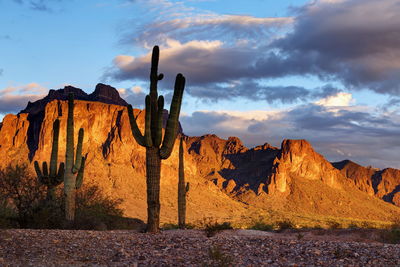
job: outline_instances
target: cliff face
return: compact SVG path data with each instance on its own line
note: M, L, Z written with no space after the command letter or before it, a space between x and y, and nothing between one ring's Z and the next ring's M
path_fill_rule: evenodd
M279 192L283 193L286 192L290 193L290 189L289 186L293 177L301 177L310 180L318 180L333 188L341 189L345 182L345 180L341 174L328 162L319 154L315 152L309 143L305 140L284 140L282 143L282 147L279 156L274 160L271 178L271 181L268 187L268 192L272 193Z
M188 221L194 221L209 217L230 220L240 219L260 210L278 210L337 216L389 220L393 214L400 215L400 209L377 198L398 204L400 170L389 169L379 172L381 179L375 189L374 185L379 179L376 172L371 176L361 174L357 168L348 175L344 167L339 170L335 168L319 154L315 152L310 144L304 140L284 140L280 149L267 144L250 149L245 147L237 137L231 137L225 140L213 135L207 135L200 137L185 137L185 177L191 185L188 197ZM81 127L85 129L83 153L88 153L85 182L97 184L108 194L125 199L123 206L126 215L146 219L145 150L136 143L132 136L125 106L102 103L109 101L120 102L117 90L100 86L95 92L87 96L97 95L97 101L75 100L75 135ZM46 101L40 100L29 105L24 111L17 115L8 114L3 120L0 130L0 168L9 164L27 162L31 164L36 160L40 161L49 160L51 148L52 124L56 118L60 118L60 142L59 161L64 161L66 136L67 104L63 96L70 90L76 90L67 87L50 93ZM161 218L163 222L175 221L177 214L178 152L178 141L170 158L162 162L161 199ZM139 126L144 127L144 111L134 110ZM372 193L369 183L376 192Z
M376 169L371 167L364 167L357 164L348 160L337 162L332 165L341 171L343 175L350 179L358 189L362 191L367 193L372 196L375 196L387 202L392 203L400 207L400 170L389 168L381 170Z

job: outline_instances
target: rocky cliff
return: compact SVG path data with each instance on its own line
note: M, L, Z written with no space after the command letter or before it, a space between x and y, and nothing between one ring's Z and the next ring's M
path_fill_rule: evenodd
M333 167L334 166L341 171L341 173L352 181L356 187L362 191L367 193L372 196L375 196L388 202L396 205L400 207L400 170L389 168L381 170L375 168L369 167L364 167L357 164L349 160L344 160L344 161L333 163Z
M305 214L313 214L364 219L389 220L394 216L400 216L400 209L382 200L397 204L398 197L400 171L391 169L376 171L370 176L361 168L346 172L345 164L331 164L321 155L315 152L311 145L305 140L284 140L280 148L266 144L249 149L235 136L224 140L212 134L199 137L185 137L185 169L187 180L192 184L188 196L188 220L193 222L208 217L234 221L249 217L253 214L272 210ZM56 118L60 118L60 161L64 161L65 147L65 133L67 114L67 103L64 96L72 90L77 96L75 107L75 131L82 127L85 131L83 152L88 154L85 183L92 183L100 185L106 193L125 199L123 206L126 215L145 219L146 214L145 175L145 151L133 139L124 102L113 87L99 84L93 94L88 95L81 90L72 87L51 91L47 97L34 103L28 104L27 108L16 115L10 114L5 116L0 131L0 167L15 163L49 160L51 147L52 123ZM162 163L161 198L162 211L161 218L163 222L176 222L177 211L176 206L177 199L178 149L175 148L170 158ZM134 110L140 126L144 126L144 111ZM374 187L377 180L378 172L381 178L379 183Z

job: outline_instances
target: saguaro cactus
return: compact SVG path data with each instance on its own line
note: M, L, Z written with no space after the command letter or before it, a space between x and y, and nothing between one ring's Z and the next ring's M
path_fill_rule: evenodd
M65 212L66 220L72 222L75 218L75 207L76 189L82 185L84 172L85 163L86 157L82 157L82 147L84 134L84 130L82 128L79 130L75 161L74 157L74 96L71 92L68 97L68 116L67 120L66 143L66 159L65 168L64 183L65 205Z
M128 112L132 133L137 143L142 146L146 147L146 173L147 195L148 214L147 227L147 232L157 232L159 229L160 207L160 202L159 198L160 192L160 182L161 160L169 157L172 151L176 137L179 123L179 116L185 83L185 78L181 73L176 76L173 98L171 104L170 111L164 136L162 139L163 118L164 100L163 96L158 96L157 87L158 81L163 78L163 74L158 74L159 51L159 47L155 46L152 53L152 57L150 77L150 94L145 97L145 127L144 134L141 133L136 122L131 105L128 106Z
M186 197L187 193L189 190L189 183L187 183L185 187L184 163L184 156L183 141L183 137L180 138L179 155L179 168L178 189L178 225L180 229L185 229L186 225Z
M47 186L47 195L46 199L49 204L55 199L55 191L56 187L62 183L64 179L64 163L60 163L58 168L58 148L59 136L60 122L57 118L53 124L53 133L52 148L50 162L50 170L48 170L48 166L46 160L42 164L42 171L40 168L38 161L34 161L34 166L37 174L38 180L40 183Z

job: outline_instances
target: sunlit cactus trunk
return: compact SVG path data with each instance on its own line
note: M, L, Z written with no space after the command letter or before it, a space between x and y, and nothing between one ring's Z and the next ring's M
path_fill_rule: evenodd
M148 225L147 232L157 232L159 224L160 216L160 201L159 197L160 193L160 181L161 163L161 159L159 156L159 148L154 147L146 148L146 168L147 176L146 180L147 186L147 200L148 208L147 206L148 216Z
M179 164L178 191L178 226L181 230L186 228L186 197L187 193L189 190L189 183L185 184L184 163L184 154L183 141L183 137L180 138L179 155Z
M142 134L136 122L131 105L128 106L128 112L132 133L137 143L142 146L146 147L146 168L147 200L148 209L147 232L159 232L160 210L160 183L161 159L167 159L171 154L176 137L179 123L179 116L185 83L185 79L182 74L178 74L175 81L175 86L168 119L165 131L164 138L162 138L164 100L163 96L158 96L157 87L158 81L163 78L163 74L158 74L159 50L158 45L153 48L150 78L150 94L146 96L145 103L145 127L144 134Z
M74 97L71 92L68 97L68 113L67 124L66 139L67 139L66 146L66 158L64 180L65 211L65 217L68 222L73 222L75 218L76 194L76 189L82 185L85 163L86 158L82 156L82 146L83 142L84 132L82 128L79 130L77 147L76 152L76 156L74 160Z

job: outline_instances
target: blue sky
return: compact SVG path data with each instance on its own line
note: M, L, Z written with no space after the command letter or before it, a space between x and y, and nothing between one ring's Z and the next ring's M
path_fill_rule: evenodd
M165 73L166 77L160 87L168 101L176 73L181 72L187 77L187 84L181 120L186 134L195 135L214 133L222 137L239 136L248 147L267 142L279 147L283 138L303 138L309 140L318 151L333 161L348 158L365 165L400 168L400 120L399 116L400 52L400 6L398 0L375 1L371 0L279 0L196 0L182 1L160 0L0 0L0 9L5 11L0 18L0 118L7 113L15 113L24 108L28 100L32 101L42 97L52 88L57 89L69 84L91 93L98 82L104 82L117 88L125 99L137 107L142 107L148 84L149 57L152 46L158 44L161 48L160 71Z

